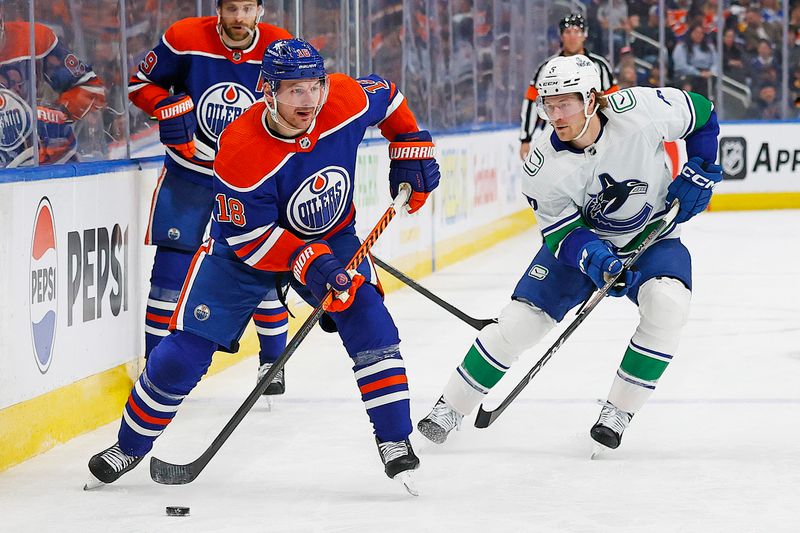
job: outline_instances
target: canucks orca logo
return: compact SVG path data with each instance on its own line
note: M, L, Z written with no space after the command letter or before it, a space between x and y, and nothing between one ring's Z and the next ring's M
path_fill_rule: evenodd
M17 150L28 138L32 132L32 114L29 106L26 101L16 94L8 90L0 89L0 149L7 151Z
M333 228L340 220L345 211L350 195L351 182L349 174L344 168L337 166L329 166L303 180L288 202L287 213L289 221L294 228L307 235L316 235L323 234Z
M631 196L644 195L648 189L648 184L642 181L632 179L619 182L614 181L608 173L603 173L598 176L603 187L597 195L590 195L591 199L586 204L583 209L585 217L593 227L606 232L615 233L625 233L641 227L649 218L653 207L647 203L636 212L626 218L620 218L620 215L625 216L630 209L632 204L625 205ZM609 217L616 212L618 217Z
M30 300L30 317L35 361L41 373L46 373L52 361L57 312L57 294L56 290L57 256L54 219L52 207L47 197L43 197L40 201L37 210L31 248L30 269L31 273Z
M200 128L211 140L216 140L225 128L229 124L250 107L255 101L255 97L244 87L238 83L228 82L223 82L214 85L207 89L200 98L197 107L197 115Z

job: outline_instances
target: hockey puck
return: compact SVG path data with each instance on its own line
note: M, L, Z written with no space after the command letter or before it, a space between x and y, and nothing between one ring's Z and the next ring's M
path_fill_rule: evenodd
M166 514L169 516L188 516L190 511L190 507L178 506L166 506Z

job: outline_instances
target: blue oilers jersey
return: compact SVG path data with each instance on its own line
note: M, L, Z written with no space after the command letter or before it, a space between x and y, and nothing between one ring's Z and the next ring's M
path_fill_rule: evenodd
M211 234L216 243L229 246L242 261L255 268L266 270L287 270L293 253L307 241L326 238L341 231L351 230L355 220L353 197L357 148L368 127L378 125L386 138L392 141L397 134L418 131L416 122L403 96L391 82L375 75L356 80L341 73L329 76L329 97L307 132L293 139L278 137L267 125L268 110L263 102L258 102L226 129L220 140L219 152L215 164L214 194L215 200Z
M146 54L129 83L130 100L147 114L154 115L155 106L172 92L176 94L188 94L194 103L198 126L195 136L196 154L189 159L167 146L165 166L169 171L192 181L209 185L213 172L212 168L218 139L224 129L264 95L258 84L262 58L266 48L272 41L292 37L286 30L266 24L258 24L253 44L245 50L230 49L223 44L218 33L216 16L183 19L170 27L155 48Z

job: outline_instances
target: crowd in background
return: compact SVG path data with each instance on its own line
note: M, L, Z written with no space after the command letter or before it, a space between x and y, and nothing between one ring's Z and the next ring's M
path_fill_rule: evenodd
M265 22L279 25L311 41L326 58L327 69L355 75L377 72L397 82L423 125L435 131L518 125L520 106L527 84L538 64L559 48L558 20L572 11L582 12L589 22L588 48L609 58L621 87L662 84L659 63L659 23L663 19L667 54L663 76L665 83L708 95L714 101L723 119L795 119L800 117L800 0L666 0L665 14L659 13L659 0L578 0L554 2L546 0L324 0L302 3L298 21L296 0L265 0ZM91 112L74 124L80 161L115 159L147 155L147 147L157 149L156 123L127 102L126 79L173 21L188 16L214 14L213 0L52 0L33 4L35 21L53 30L59 40L97 73L106 91L105 108ZM29 20L30 0L4 0L4 20ZM35 91L37 102L53 98L52 90L38 67ZM717 49L718 1L722 1L722 48ZM783 91L783 61L788 64L788 91ZM783 10L788 10L788 35L783 32ZM722 83L722 101L718 101L718 81ZM784 39L788 45L787 58L782 53Z
M668 53L666 83L716 98L716 85L722 76L723 87L731 91L748 93L748 99L725 98L725 119L782 119L782 99L788 103L790 119L800 117L800 1L782 2L778 0L735 0L723 2L721 25L719 18L719 0L667 0L665 12L665 42ZM619 82L622 87L659 84L658 47L652 43L659 41L659 0L591 0L584 3L592 29L588 41L592 49L608 56L613 50ZM783 60L788 62L788 94L783 95L782 80ZM784 36L784 9L788 9L788 34ZM718 32L722 26L722 46L718 48ZM787 43L788 57L783 57L783 42Z

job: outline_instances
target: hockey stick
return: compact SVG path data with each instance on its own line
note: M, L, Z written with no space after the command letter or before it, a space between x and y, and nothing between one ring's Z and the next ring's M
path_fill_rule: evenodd
M332 289L300 327L281 355L266 374L259 380L256 386L207 449L195 460L187 464L179 465L166 462L155 457L151 457L150 468L151 478L158 483L170 485L180 485L190 483L199 475L261 396L276 375L283 367L322 316L326 306L334 296ZM363 242L347 265L346 270L354 269L360 264L376 241L396 214L399 208L409 199L410 190L401 187L401 191Z
M477 330L481 330L488 325L498 321L495 319L478 319L470 316L460 310L451 304L445 301L400 271L373 255L371 256L375 264L414 290L449 312L464 322Z
M653 229L628 258L624 261L622 270L615 276L606 282L604 286L591 297L580 312L542 357L528 372L518 384L493 411L485 411L482 404L479 408L474 424L478 428L485 428L492 424L512 402L530 382L533 378L607 294L626 270L629 270L642 254L674 220L678 213L679 207L679 200L674 200L669 209L657 226Z

